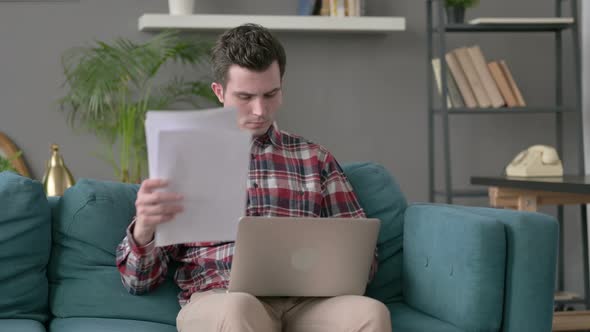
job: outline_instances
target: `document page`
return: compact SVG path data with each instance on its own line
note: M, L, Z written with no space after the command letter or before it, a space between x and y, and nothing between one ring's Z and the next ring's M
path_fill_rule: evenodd
M235 240L239 218L245 214L251 138L250 132L240 130L237 125L237 110L228 108L221 108L212 110L192 111L148 111L146 119L146 130L150 178L163 178L170 182L165 190L182 194L184 211L176 215L175 220L157 226L155 237L156 246L162 246L181 243L211 241L231 241Z

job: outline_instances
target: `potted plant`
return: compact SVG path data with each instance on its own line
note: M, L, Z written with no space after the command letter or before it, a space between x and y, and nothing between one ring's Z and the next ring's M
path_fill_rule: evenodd
M445 0L445 6L447 18L447 23L464 23L465 12L467 8L471 8L478 4L479 0Z
M193 66L206 64L212 43L206 41L196 40L185 37L174 31L166 31L141 44L120 38L111 43L99 41L93 46L72 49L65 53L62 60L66 80L67 94L59 100L62 110L67 113L67 120L70 126L83 129L96 135L106 149L99 156L107 161L113 168L118 179L124 182L141 182L144 172L147 168L147 152L144 128L145 117L147 110L163 110L172 108L181 103L190 103L191 108L200 107L200 103L207 102L210 106L216 100L208 84L209 80L195 80L187 81L177 75L170 78L157 75L163 66L170 63ZM197 77L197 73L191 73L191 77Z

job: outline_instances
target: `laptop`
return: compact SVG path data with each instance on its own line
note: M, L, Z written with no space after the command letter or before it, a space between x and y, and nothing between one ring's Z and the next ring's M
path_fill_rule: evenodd
M330 297L342 295L363 295L367 285L380 225L379 219L264 217L242 217L239 222L228 292L243 292L258 296Z

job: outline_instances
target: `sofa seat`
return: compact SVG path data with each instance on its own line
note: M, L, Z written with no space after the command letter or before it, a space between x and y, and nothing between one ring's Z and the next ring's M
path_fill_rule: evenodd
M21 332L46 332L45 327L39 322L34 320L24 319L0 319L0 331Z
M91 318L56 318L51 321L49 328L49 332L78 332L82 331L87 332L128 332L132 331L153 332L178 332L175 326L159 323L126 319Z
M390 311L392 322L392 330L395 332L423 332L427 331L446 332L465 332L462 329L416 310L401 302L386 305Z

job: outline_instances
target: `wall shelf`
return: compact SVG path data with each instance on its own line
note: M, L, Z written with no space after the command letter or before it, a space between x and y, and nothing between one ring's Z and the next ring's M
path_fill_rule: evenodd
M383 33L406 30L405 17L372 17L368 16L358 17L293 16L285 15L219 15L207 14L191 15L145 14L139 18L139 31L157 31L168 29L211 31L225 30L246 23L257 23L271 30L280 31L337 32L360 33Z

